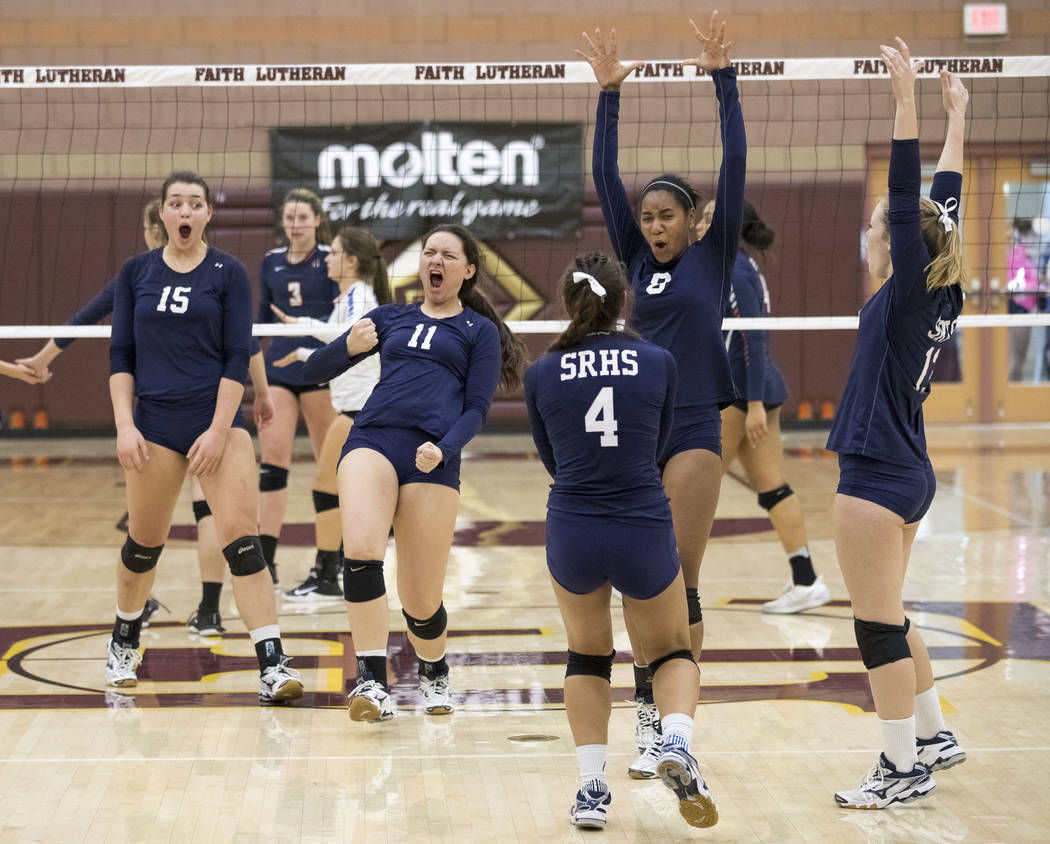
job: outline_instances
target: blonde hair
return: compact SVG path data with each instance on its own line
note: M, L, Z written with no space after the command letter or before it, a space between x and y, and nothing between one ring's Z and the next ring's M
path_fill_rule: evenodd
M928 291L962 282L969 272L965 262L960 228L958 222L954 222L950 232L945 231L945 226L940 220L942 209L937 203L926 197L920 197L920 230L923 241L931 260L925 268L927 273L926 286ZM879 201L880 217L889 238L888 202L885 198Z

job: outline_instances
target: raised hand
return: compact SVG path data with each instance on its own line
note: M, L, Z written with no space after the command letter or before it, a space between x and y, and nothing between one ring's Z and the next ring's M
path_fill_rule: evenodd
M897 49L884 45L880 45L880 52L884 63L890 75L894 97L899 102L914 100L915 80L921 63L911 58L909 48L901 38L896 37Z
M943 69L940 74L942 93L942 104L945 110L949 115L955 113L964 114L969 100L969 92L958 76Z
M682 62L684 66L692 65L709 73L714 70L724 68L730 65L729 51L734 42L726 42L725 38L727 23L725 19L718 21L718 13L717 9L711 15L709 34L704 34L692 19L689 22L701 47L701 55L695 59L689 59Z
M600 88L605 91L618 91L622 83L630 73L645 64L641 61L625 65L618 60L615 28L611 29L608 46L604 42L600 29L595 28L593 41L586 32L582 33L591 50L591 56L577 49L574 51L591 65Z
M378 336L374 322L369 317L363 317L354 323L346 337L347 354L351 357L370 351L378 342Z

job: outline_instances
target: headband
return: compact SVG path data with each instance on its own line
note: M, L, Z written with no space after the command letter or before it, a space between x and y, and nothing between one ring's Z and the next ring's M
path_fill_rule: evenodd
M606 296L606 289L591 275L585 272L575 271L573 274L573 283L587 282L592 292L599 297L604 303Z
M684 188L677 184L666 180L654 180L648 184L643 191L643 195L653 189L658 185L668 186L678 191L687 199L689 209L695 209L695 204L691 196Z

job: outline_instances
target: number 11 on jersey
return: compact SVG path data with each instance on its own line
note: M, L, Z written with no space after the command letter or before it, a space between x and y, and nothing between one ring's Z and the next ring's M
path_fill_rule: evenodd
M618 443L617 431L619 427L614 415L614 391L612 386L601 388L585 414L585 431L602 434L599 442L601 447L616 447Z

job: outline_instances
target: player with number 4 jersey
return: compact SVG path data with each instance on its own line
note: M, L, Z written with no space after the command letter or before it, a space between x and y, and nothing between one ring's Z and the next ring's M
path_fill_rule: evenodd
M699 687L699 673L692 654L685 591L668 500L663 490L657 458L672 429L677 373L672 354L628 331L617 331L617 321L630 298L623 265L598 251L578 257L566 270L560 287L570 325L526 374L525 393L532 433L541 459L554 480L548 500L546 559L569 642L564 700L577 751L581 787L570 810L570 821L579 828L604 828L610 796L605 769L611 708L610 681L614 653L610 606L611 586L622 592L625 617L631 619L655 677L655 703L661 714L662 741L653 770L678 797L680 812L690 825L707 828L717 822L717 808L689 748Z

